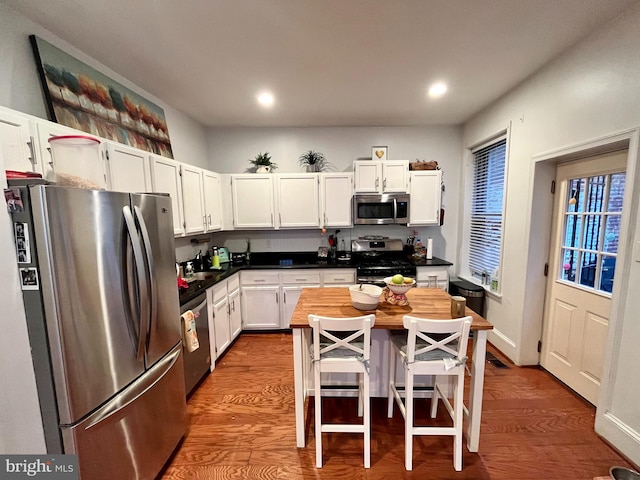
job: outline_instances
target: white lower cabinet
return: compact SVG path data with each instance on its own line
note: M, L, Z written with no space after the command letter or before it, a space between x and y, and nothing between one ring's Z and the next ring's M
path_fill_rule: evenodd
M344 287L355 283L355 269L312 269L268 270L243 271L241 279L242 303L242 322L244 330L260 330L283 329L289 328L290 320L303 288L318 288L322 286L333 287Z
M238 301L239 291L239 274L235 274L230 278L218 283L207 290L207 294L209 318L208 320L209 326L211 357L212 359L211 370L215 369L215 361L228 347L241 331L241 325L238 327L240 316L240 306Z
M420 267L417 267L417 277L416 279L417 287L438 288L448 291L449 277L447 266L426 266Z

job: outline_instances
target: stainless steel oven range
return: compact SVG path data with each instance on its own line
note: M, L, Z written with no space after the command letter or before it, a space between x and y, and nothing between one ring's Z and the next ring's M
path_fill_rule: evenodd
M357 283L368 283L385 287L384 278L397 274L416 278L416 267L405 256L403 252L403 241L399 239L392 239L380 236L366 236L352 241L352 263L356 265L356 271Z

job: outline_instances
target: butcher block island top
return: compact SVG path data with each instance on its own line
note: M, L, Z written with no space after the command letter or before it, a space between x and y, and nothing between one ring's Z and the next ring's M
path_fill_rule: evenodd
M353 307L348 287L341 288L304 288L301 294L291 319L290 328L309 328L308 315L313 314L331 317L354 317L372 313L376 315L374 328L383 329L403 329L403 316L408 314L419 317L434 319L451 319L451 296L443 290L436 288L412 288L406 294L410 305L404 306L393 305L380 300L376 310L362 311ZM485 319L467 307L465 313L473 318L471 330L490 330L494 327Z

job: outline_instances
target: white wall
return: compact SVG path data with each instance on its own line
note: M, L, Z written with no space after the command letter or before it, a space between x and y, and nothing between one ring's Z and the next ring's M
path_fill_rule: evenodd
M360 127L338 128L225 128L211 129L209 133L209 147L210 169L222 173L242 173L252 166L248 160L254 158L258 153L268 151L278 166L277 173L301 172L297 157L306 151L313 150L323 153L335 171L351 171L353 161L360 158L371 159L371 146L388 145L389 159L426 160L436 160L443 171L443 178L446 188L443 197L443 206L446 212L444 225L440 227L427 227L416 229L423 238L430 236L434 237L434 255L453 262L456 248L459 204L459 183L461 156L461 128L449 126L428 127ZM274 232L251 232L253 251L314 251L321 245L326 245L326 237L322 237L319 231L283 231ZM347 240L362 235L382 234L395 238L405 239L415 229L397 226L359 226L353 229L342 229L340 236ZM246 233L234 232L215 235L214 240L220 245L225 242L233 252L244 248Z
M548 215L540 214L550 205L550 195L542 180L549 175L548 169L534 166L533 156L605 136L640 125L640 90L637 85L640 74L640 37L636 26L640 23L640 4L636 4L616 20L593 34L467 123L463 132L463 145L469 147L511 125L507 195L507 212L505 222L502 298L488 298L488 318L498 331L489 338L519 364L535 364L538 360L536 347L541 334L545 279L541 271L548 254L549 230ZM616 321L624 324L624 336L618 339L616 353L625 362L611 362L616 371L615 380L602 386L613 391L611 404L606 407L620 423L627 426L636 438L635 451L624 451L632 460L639 464L640 416L637 409L638 381L628 382L628 378L637 378L636 370L640 362L640 324L637 313L640 309L640 296L632 294L637 288L640 263L633 261L628 278L616 277L616 282L629 289L619 318L611 317L610 330L615 330ZM626 180L629 188L637 188L640 181L637 177ZM631 223L622 228L633 230L638 218L633 217Z
M30 20L4 5L0 4L0 63L0 105L47 120L47 111L33 54L28 36L34 34L46 40L156 104L164 109L175 160L203 167L207 166L207 140L205 128L175 108L141 89L124 78L60 39Z

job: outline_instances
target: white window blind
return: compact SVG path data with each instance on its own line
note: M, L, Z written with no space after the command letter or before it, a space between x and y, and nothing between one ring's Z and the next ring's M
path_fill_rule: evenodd
M476 277L482 277L483 273L490 274L500 265L503 212L504 182L506 146L506 139L501 139L490 145L474 151L474 169L469 246L469 268L472 275Z

